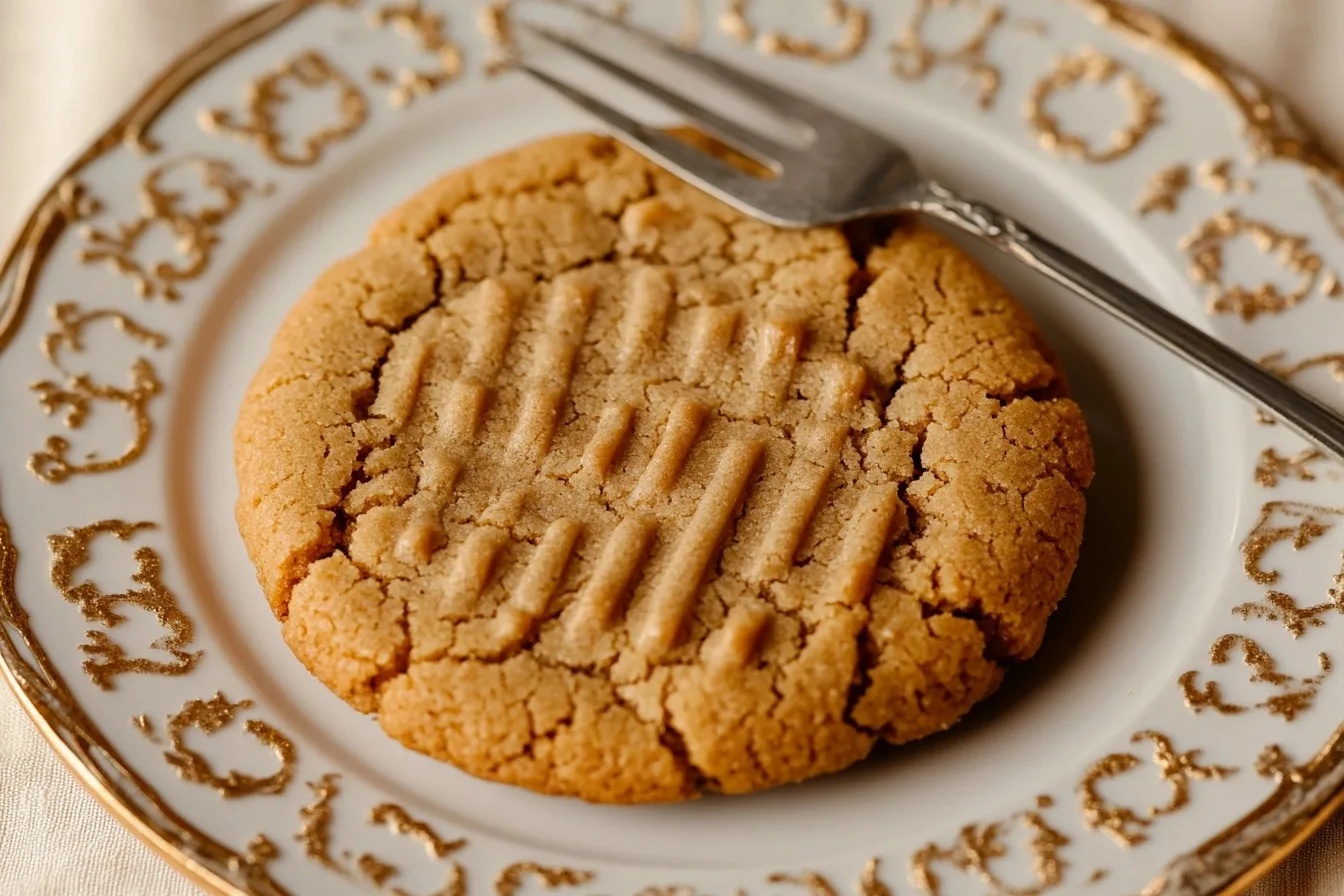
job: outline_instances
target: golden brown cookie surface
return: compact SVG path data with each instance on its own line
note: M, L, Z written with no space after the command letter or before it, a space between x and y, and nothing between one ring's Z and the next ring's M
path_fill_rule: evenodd
M1085 426L1031 322L1001 288L941 237L908 227L858 254L839 230L783 231L746 219L602 137L576 136L542 141L445 177L379 223L366 250L328 270L286 319L245 399L236 431L240 529L289 646L316 677L407 745L486 778L607 802L675 801L708 789L742 793L837 770L865 757L878 737L901 743L948 727L999 684L1003 663L1032 656L1076 563L1092 459Z

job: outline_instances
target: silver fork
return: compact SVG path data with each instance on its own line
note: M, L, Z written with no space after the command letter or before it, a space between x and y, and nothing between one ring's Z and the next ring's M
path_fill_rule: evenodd
M1083 297L1265 409L1339 460L1344 461L1344 417L1100 270L987 205L968 200L920 174L909 154L886 138L818 104L677 45L653 33L573 3L574 8L608 26L620 29L653 53L691 67L811 133L811 143L804 149L792 148L713 111L558 32L534 24L518 22L515 26L535 39L578 56L682 114L691 123L771 168L774 179L757 178L654 128L642 124L591 95L521 59L515 65L598 118L625 143L691 183L749 215L783 227L805 227L837 223L877 215L918 212L958 226Z

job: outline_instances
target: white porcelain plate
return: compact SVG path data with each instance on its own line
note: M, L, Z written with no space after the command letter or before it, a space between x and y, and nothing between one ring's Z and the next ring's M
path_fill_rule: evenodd
M876 755L845 773L767 793L663 807L598 807L483 782L404 749L310 678L284 646L234 526L231 430L241 394L283 315L322 269L356 248L377 216L441 173L529 139L593 124L518 74L494 71L500 32L474 1L279 3L235 24L188 54L76 161L34 212L0 277L0 611L7 676L55 747L126 823L209 889L229 894L510 893L557 886L585 894L783 892L887 894L1208 893L1254 878L1327 812L1344 776L1344 674L1330 668L1344 602L1337 590L1344 536L1344 481L1335 463L1112 321L1000 258L983 259L1030 307L1061 351L1099 454L1082 563L1038 658L1012 671L1002 691L946 734ZM827 101L907 144L935 177L1002 207L1326 399L1342 404L1344 308L1335 271L1344 265L1344 174L1280 102L1223 59L1116 0L868 0L690 4L636 0L627 14L775 81Z

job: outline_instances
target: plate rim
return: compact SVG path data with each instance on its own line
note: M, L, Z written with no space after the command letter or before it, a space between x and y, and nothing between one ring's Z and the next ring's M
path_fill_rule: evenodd
M49 747L88 792L125 828L189 881L212 896L251 896L191 853L110 784L94 753L99 751L143 798L158 805L168 822L199 844L209 844L216 860L242 864L245 858L171 810L150 784L123 761L118 750L83 715L83 709L33 634L15 588L15 549L8 520L0 510L0 676ZM158 149L147 130L187 87L222 63L313 8L328 4L351 7L351 0L272 0L210 29L166 64L47 184L25 214L0 263L0 353L4 352L29 311L34 285L52 245L72 221L60 192L82 169L121 146L146 155ZM1257 838L1241 837L1255 821L1274 816L1276 793L1194 849L1175 857L1142 893L1165 892L1165 883L1178 882L1184 871L1196 869L1218 875L1213 894L1236 896L1269 874L1344 806L1344 773L1344 749L1344 722L1306 764L1323 772L1298 794L1301 803L1280 807L1288 815ZM1263 102L1274 104L1303 136L1295 154L1282 154L1272 146L1267 155L1293 161L1344 186L1344 163L1323 145L1298 108L1265 82L1151 8L1131 0L1061 0L1082 10L1129 41L1154 46L1199 69L1226 70L1258 91ZM1208 868L1207 857L1224 847L1250 857L1245 864ZM1211 87L1234 107L1241 98L1230 82ZM1249 120L1242 123L1249 141L1261 136ZM36 666L23 657L14 634L33 654ZM1318 804L1307 813L1293 812L1303 804Z

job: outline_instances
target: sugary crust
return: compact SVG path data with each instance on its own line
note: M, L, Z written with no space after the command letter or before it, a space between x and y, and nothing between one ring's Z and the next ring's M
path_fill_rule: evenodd
M631 803L686 799L708 789L744 793L841 769L864 757L878 738L902 743L948 727L999 685L1005 665L1032 656L1076 565L1093 459L1086 428L1051 355L1022 309L975 264L933 232L906 225L870 247L854 247L839 230L781 231L744 218L606 139L582 134L535 143L444 177L377 224L366 249L325 273L288 316L245 398L237 424L238 524L288 645L315 676L405 744L486 778L597 801Z

